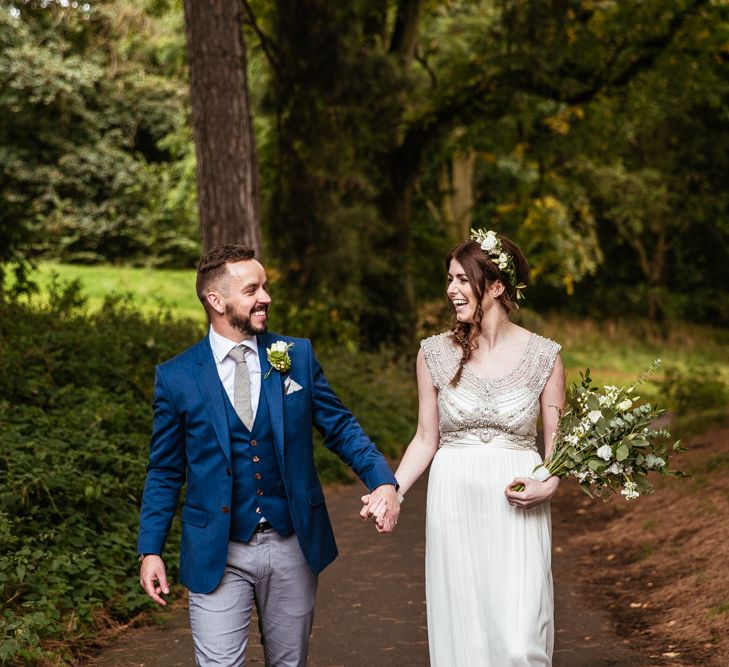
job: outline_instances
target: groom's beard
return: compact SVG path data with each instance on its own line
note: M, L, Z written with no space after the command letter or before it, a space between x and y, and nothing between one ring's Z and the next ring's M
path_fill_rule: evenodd
M265 323L259 327L254 326L249 316L245 316L238 312L231 306L226 303L225 314L229 324L242 333L247 336L253 336L267 332L267 324ZM268 306L265 306L266 313L268 310ZM254 308L262 308L259 306L254 306Z

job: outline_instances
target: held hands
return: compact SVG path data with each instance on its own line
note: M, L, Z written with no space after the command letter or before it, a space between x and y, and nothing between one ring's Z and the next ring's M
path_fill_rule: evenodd
M518 509L527 509L547 501L554 495L558 487L560 481L558 477L553 476L542 482L538 481L530 477L516 477L506 488L504 492L506 498L510 505ZM525 487L523 491L516 491L511 488L520 483Z
M156 555L151 554L144 557L141 563L140 570L140 584L150 598L159 605L165 606L167 604L160 594L169 594L169 588L166 577L166 572L164 563L161 557Z
M363 520L374 519L376 528L379 533L392 533L397 522L400 511L400 503L398 499L397 493L394 485L386 484L378 487L369 494L362 496L363 507L360 514Z

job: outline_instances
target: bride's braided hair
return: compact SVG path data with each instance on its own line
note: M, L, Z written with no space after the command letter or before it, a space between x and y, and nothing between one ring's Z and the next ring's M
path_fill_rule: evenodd
M459 322L454 316L454 322L450 330L453 340L462 351L459 366L451 382L451 386L456 386L460 380L465 366L478 346L478 338L481 333L481 323L483 316L482 299L490 284L499 279L505 289L498 298L508 315L516 308L517 290L506 272L499 269L498 265L482 250L478 242L470 240L461 243L452 249L445 258L446 271L450 270L450 262L454 259L460 263L467 277L476 301L476 306L472 323ZM512 258L518 284L527 285L529 277L529 266L519 247L505 236L497 235L505 252ZM453 307L449 298L449 305Z

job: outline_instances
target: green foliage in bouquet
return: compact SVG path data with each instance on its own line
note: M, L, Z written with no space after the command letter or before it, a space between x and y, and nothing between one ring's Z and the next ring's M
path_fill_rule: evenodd
M653 492L653 488L648 479L648 472L656 472L664 476L684 476L683 472L668 469L670 453L683 451L679 440L671 444L668 429L654 427L654 421L666 411L650 403L637 404L639 396L632 395L636 387L661 364L657 359L651 366L634 384L627 387L605 386L600 389L593 386L589 368L582 374L580 384L573 383L568 390L566 404L560 415L553 449L543 466L551 474L563 478L574 476L588 495L608 500L611 494L619 492L628 500Z

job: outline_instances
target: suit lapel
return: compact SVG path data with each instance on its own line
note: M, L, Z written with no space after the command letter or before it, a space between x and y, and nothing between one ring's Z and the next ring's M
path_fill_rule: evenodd
M270 347L275 338L269 333L257 335L258 352L261 369L261 397L266 401L269 412L275 447L282 476L284 476L284 440L283 411L283 382L281 374L276 369L272 369L266 354L266 347ZM263 380L269 372L268 378Z
M208 336L201 342L196 370L196 378L207 410L220 445L228 461L232 463L230 435L224 402L224 389L219 377Z

